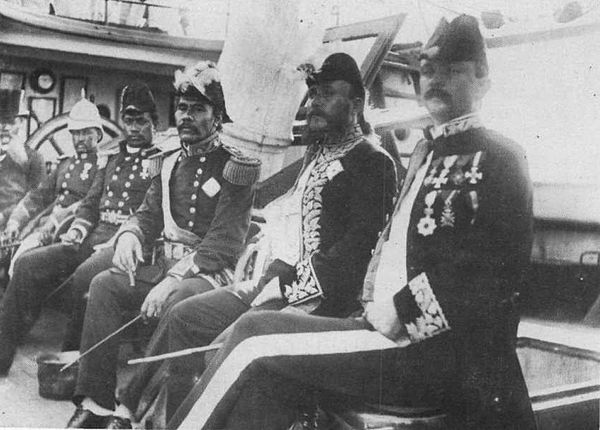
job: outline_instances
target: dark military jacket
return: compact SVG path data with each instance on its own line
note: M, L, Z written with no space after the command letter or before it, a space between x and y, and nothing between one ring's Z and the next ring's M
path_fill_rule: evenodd
M25 197L21 200L11 215L10 220L18 223L21 228L36 216L46 209L50 210L58 208L65 209L84 198L89 190L99 169L97 153L92 153L81 156L61 157L57 166L40 184L36 189L29 191Z
M17 163L7 152L0 162L0 228L7 221L13 210L21 199L25 196L27 192L37 187L44 176L45 169L43 159L39 153L26 147L25 151L27 155L27 159L26 163Z
M190 234L183 234L179 240L195 250L174 268L181 277L188 277L200 273L213 273L226 268L233 268L243 248L249 224L254 193L253 184L258 178L259 168L258 161L247 160L236 151L220 143L217 133L204 142L175 152L164 159L162 173L154 178L141 205L132 217L121 228L120 233L127 231L134 232L146 247L152 246L165 227L166 214L162 205L168 205L172 219L178 228ZM169 193L168 203L162 198L165 190ZM207 145L209 149L205 151L201 149ZM168 180L168 187L163 183Z
M279 277L283 294L291 305L308 305L314 314L341 317L346 316L361 307L358 298L372 250L391 210L396 189L396 173L393 160L383 149L364 138L358 127L342 141L330 146L308 148L306 163L316 157L317 162L314 166L303 195L302 204L302 238L304 254L296 267L286 273L281 270L266 272ZM327 155L331 152L342 151L341 157ZM319 157L325 157L325 163L319 163Z
M523 150L509 139L484 128L472 128L466 131L433 140L430 164L411 211L407 234L406 264L408 284L393 296L397 314L407 336L422 349L433 348L439 356L456 365L446 387L448 410L467 428L532 428L533 417L515 351L518 316L513 304L516 293L521 286L529 260L532 241L532 187ZM389 225L377 246L365 283L365 290L372 289L382 246L389 236ZM409 364L398 363L407 369Z
M119 152L107 155L106 166L99 170L89 191L77 210L75 219L71 227L79 230L84 238L100 224L104 224L102 239L99 237L95 240L107 241L127 218L135 212L142 202L153 177L160 172L159 158L149 159L156 152L155 148L142 149L136 153L127 153L126 141L119 144Z

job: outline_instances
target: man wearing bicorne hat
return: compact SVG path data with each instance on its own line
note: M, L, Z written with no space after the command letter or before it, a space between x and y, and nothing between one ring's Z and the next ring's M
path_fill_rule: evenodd
M112 245L110 241L118 229L141 204L153 177L159 173L161 158L156 156L157 148L153 146L153 135L158 119L154 97L148 86L141 82L134 82L122 88L120 110L125 137L111 153L106 153L106 165L101 174L97 175L96 180L75 215L75 219L63 239L63 243L75 246L63 247L63 252L72 253L76 250L78 256L68 259L72 262L68 272L74 272L70 284L72 293L71 314L62 350L78 350L86 303L85 297L92 279L96 274L112 267ZM57 246L54 256L61 261L59 247ZM97 252L92 254L95 248L99 248Z
M238 151L223 144L220 139L221 124L231 121L227 114L218 72L213 62L201 62L175 74L175 116L181 148L164 156L160 175L154 178L140 207L116 234L112 263L114 267L99 274L91 282L81 341L80 350L84 352L121 326L124 312L139 311L145 319L158 318L169 305L187 296L221 287L230 283L237 258L242 250L248 229L254 192L253 185L259 178L260 161L245 157ZM115 337L81 359L74 401L77 408L67 427L131 428L130 413L123 405L116 409L115 394L119 336ZM129 276L135 277L132 286Z
M44 176L44 162L40 154L26 145L26 136L20 120L21 115L25 113L20 111L20 98L21 92L17 90L0 89L0 169L2 173L0 177L0 229L3 230L12 212L18 203L26 194L30 190L36 188Z
M156 108L152 94L145 84L135 83L124 88L122 95L122 121L127 135L114 153L98 155L94 168L84 166L79 173L77 160L64 167L64 181L61 185L64 190L58 199L59 203L67 201L73 195L69 188L70 181L87 183L93 178L85 197L76 203L75 219L59 243L37 248L24 253L13 261L13 273L3 300L3 308L0 314L0 371L6 374L11 365L17 345L29 331L39 315L46 297L94 252L94 248L109 241L119 227L140 204L153 176L159 172L150 172L148 158L152 142L152 129L156 119ZM79 317L85 308L85 303L82 298L94 274L111 267L111 253L107 250L94 254L74 279L73 314L67 336L77 350L83 317ZM91 102L83 99L73 107L68 120L68 128L72 132L78 154L85 154L95 148L95 141L101 129L100 117L96 108Z
M475 18L463 15L440 27L424 49L421 62L421 98L434 120L433 142L421 142L413 154L407 176L393 214L376 247L362 289L363 314L361 318L325 318L299 313L252 312L240 318L189 397L170 423L168 428L271 429L289 428L301 408L309 412L319 405L371 404L376 412L381 405L442 408L451 429L534 429L535 423L515 349L518 315L514 304L529 258L532 237L531 188L524 151L514 142L484 127L476 112L489 85L484 41Z
M289 192L266 207L267 235L271 240L272 262L254 290L246 290L240 285L234 285L228 290L193 297L176 305L169 313L169 346L172 351L208 344L224 329L246 311L257 316L298 313L316 322L347 317L360 309L358 298L372 249L391 211L396 188L396 174L392 158L367 136L371 130L363 115L365 93L360 72L354 59L345 53L335 53L326 58L319 70L305 66L308 87L307 126L303 139L308 146L303 167L294 186ZM167 383L167 417L175 416L166 427L177 426L181 418L202 392L201 386L210 379L211 372L203 375L194 388L195 376L204 370L203 357L192 356L171 361ZM245 397L241 408L246 412L229 415L230 409L215 410L215 422L199 423L198 428L287 428L278 412L271 416L272 409L268 403L265 408ZM303 346L319 349L318 345L306 339ZM193 389L179 410L175 411L187 393ZM287 307L287 311L269 312L265 309L281 309ZM262 350L268 351L276 347L275 343ZM279 396L277 389L272 395Z

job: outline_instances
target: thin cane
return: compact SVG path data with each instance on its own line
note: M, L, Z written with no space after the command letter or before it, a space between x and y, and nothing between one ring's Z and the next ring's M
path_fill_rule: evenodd
M81 354L79 357L63 366L59 371L62 372L76 363L82 358L113 337L120 333L127 328L142 318L141 313L134 318L100 341L95 344L87 350Z
M203 352L220 349L224 343L217 343L206 346L191 348L181 350L163 354L135 359L128 360L127 364L129 365L159 361L167 359L190 355L196 353Z

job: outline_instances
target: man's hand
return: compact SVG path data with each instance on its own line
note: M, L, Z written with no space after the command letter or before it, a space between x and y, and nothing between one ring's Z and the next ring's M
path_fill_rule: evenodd
M80 230L79 229L71 228L64 234L60 236L60 239L63 244L67 244L76 245L81 243L83 238L83 236Z
M176 289L180 281L171 276L167 276L148 293L141 307L141 314L144 319L149 319L154 317L158 318L160 317L168 298Z
M381 300L377 302L368 302L365 308L364 316L366 319L378 332L392 340L396 340L400 337L403 328L398 318L392 297L387 300Z
M9 239L14 239L18 236L19 232L19 226L17 222L9 220L4 231L4 236Z
M130 232L124 232L118 239L115 249L115 251L112 262L114 266L123 271L128 272L130 271L135 272L138 262L144 262L143 256L142 245L136 235Z

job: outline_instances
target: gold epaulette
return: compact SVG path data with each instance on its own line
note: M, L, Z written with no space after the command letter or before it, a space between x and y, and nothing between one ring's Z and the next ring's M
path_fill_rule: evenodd
M234 185L248 186L257 182L260 176L261 162L259 159L247 156L237 148L223 144L222 147L231 154L231 156L225 165L223 171L223 178Z
M179 149L172 151L163 152L159 148L153 147L146 150L146 154L150 153L145 160L142 160L142 167L152 178L160 174L162 167L163 161L165 157L179 150Z

